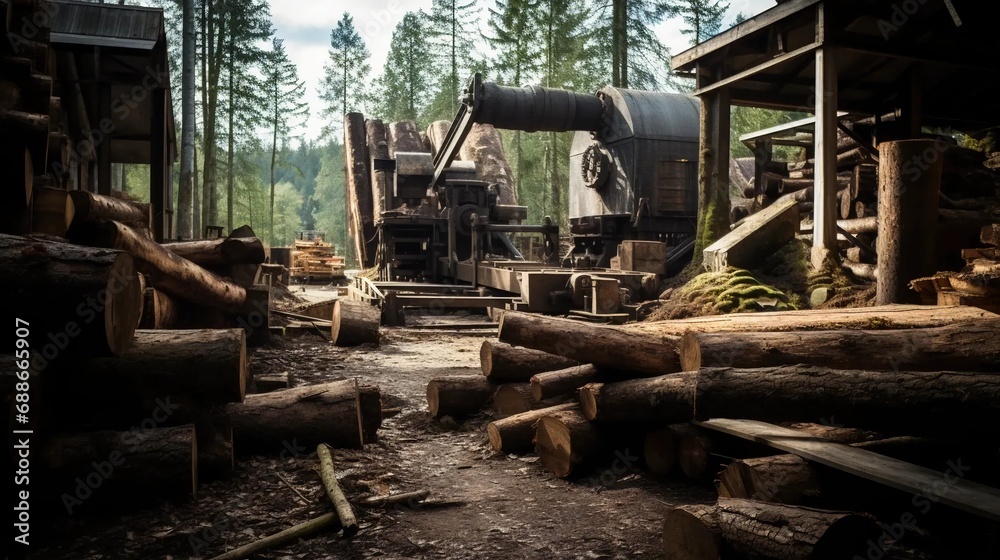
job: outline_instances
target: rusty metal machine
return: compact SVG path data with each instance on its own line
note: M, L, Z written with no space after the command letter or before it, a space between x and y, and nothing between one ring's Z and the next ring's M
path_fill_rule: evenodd
M384 302L390 316L422 297L445 293L461 308L473 302L463 299L486 296L486 304L547 312L566 312L574 308L584 315L624 315L628 302L656 294L657 278L682 267L693 246L697 209L697 171L699 106L697 99L677 94L635 91L606 87L594 95L541 87L513 88L486 82L477 74L469 83L456 118L435 153L396 151L391 158L372 157L372 171L391 175L392 194L410 210L403 212L386 207L377 220L378 253L370 264L378 267L380 282L359 281L356 297ZM499 204L496 185L478 179L473 164L455 160L463 143L476 123L507 130L576 132L571 149L569 191L571 251L558 255L558 227L546 218L541 225L521 224L527 215L526 207ZM543 237L544 257L542 262L525 261L508 237L508 233L533 232ZM621 267L623 257L630 265Z

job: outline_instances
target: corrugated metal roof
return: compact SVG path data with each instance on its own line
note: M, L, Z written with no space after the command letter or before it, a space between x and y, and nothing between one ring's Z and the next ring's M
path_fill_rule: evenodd
M110 4L53 0L49 3L54 12L51 22L52 42L89 44L130 48L151 49L163 34L163 14L162 9Z

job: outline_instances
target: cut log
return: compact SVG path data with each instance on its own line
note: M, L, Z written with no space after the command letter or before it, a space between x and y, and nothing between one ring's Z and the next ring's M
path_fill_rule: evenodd
M662 476L669 474L677 461L677 440L674 426L666 426L647 431L644 439L643 452L643 457L647 468L651 473Z
M1000 319L999 315L971 307L957 306L941 307L914 305L891 305L881 307L756 313L701 317L681 320L644 322L622 327L625 331L641 333L657 333L680 336L689 331L709 333L730 332L776 332L783 331L847 329L893 329L926 328L984 319Z
M531 387L529 383L510 383L499 386L496 390L492 399L493 418L502 418L516 414L519 414L539 407L537 402L534 399L531 392Z
M537 373L568 368L577 364L574 360L545 352L514 346L500 342L487 340L482 343L480 354L482 373L493 382L522 381L528 381Z
M611 370L625 370L651 376L680 370L676 350L679 338L665 335L639 336L620 328L593 325L575 321L519 312L507 311L500 320L499 341L546 352L571 359L583 364L590 364ZM628 360L622 361L621 356L628 356Z
M220 330L181 330L163 331L137 330L132 346L119 357L92 359L82 363L80 370L73 377L62 382L63 387L83 400L98 391L94 398L125 400L174 394L198 396L215 403L241 402L245 394L247 379L246 335L243 329Z
M925 161L924 154L928 151L934 152L934 142L929 140L909 140L882 143L879 147L879 162L878 227L877 252L879 256L878 282L876 304L919 302L919 295L909 289L909 282L915 279L932 275L936 272L936 256L932 249L937 241L939 199L943 158L935 158L931 161ZM915 169L913 162L923 162Z
M365 125L369 155L371 161L370 166L371 187L372 191L371 195L373 207L373 220L378 221L383 211L396 207L392 198L392 187L389 183L389 178L385 170L374 170L375 159L385 160L390 158L389 143L386 128L382 120L365 120ZM387 192L390 197L387 204L385 199Z
M180 309L177 303L167 294L154 288L145 288L143 313L139 328L148 329L169 329L178 328L180 321Z
M65 237L74 214L74 206L66 190L60 188L42 187L36 185L33 190L32 221L32 232L46 234L61 237Z
M0 148L0 172L8 184L0 191L0 232L14 234L26 234L30 232L30 222L31 214L29 209L33 196L34 167L30 150L21 144L12 147L4 143Z
M480 375L442 377L431 380L427 386L427 396L428 406L431 416L437 418L445 416L468 416L480 412L489 402L495 392L496 387L488 382L486 378Z
M774 422L816 421L835 418L837 422L852 427L914 435L933 435L975 424L983 431L992 433L1000 423L1000 377L992 373L833 370L814 366L786 366L781 367L746 369L724 368L704 368L698 372L695 408L699 420L714 418L743 418ZM661 417L665 421L684 421L692 411L688 410L686 415Z
M693 371L701 368L722 366L748 368L800 364L824 366L833 369L940 371L949 369L963 371L1000 371L1000 320L959 323L932 328L893 330L840 330L757 333L687 333L681 338L681 366L684 371ZM878 352L870 352L870 348L877 348Z
M256 389L255 393L266 393L286 389L291 387L291 382L290 377L286 371L284 373L268 375L262 375L254 377L254 385Z
M142 297L133 266L133 259L126 253L81 247L64 243L44 242L34 239L0 234L0 279L5 287L9 315L27 321L28 338L36 358L50 361L60 354L105 355L121 355L130 345L141 313Z
M376 236L369 155L369 148L364 117L361 113L351 112L344 115L344 142L346 181L347 209L349 221L350 237L353 242L354 250L359 263L368 263L375 255L369 256L367 250L369 240L374 240Z
M377 441L377 431L381 427L383 419L383 413L380 388L377 386L371 386L363 385L359 387L359 403L364 443L373 443Z
M213 412L199 419L196 423L198 472L199 480L206 482L226 479L232 474L235 468L235 458L233 438L233 431L228 419Z
M980 239L982 243L996 247L1000 247L1000 223L994 224L983 226L981 230Z
M680 422L688 420L694 405L694 395L697 372L686 372L650 378L629 380L613 383L590 383L579 389L582 415L588 420L604 422L647 422L670 418Z
M399 121L395 122L391 122L386 126L388 140L389 154L390 158L395 158L396 152L422 152L423 148L418 129L414 121Z
M712 437L704 431L689 425L681 425L676 427L675 432L677 443L677 461L681 471L689 480L700 481L716 474L719 466L719 460L713 457L714 446Z
M227 267L231 265L251 264L255 265L263 263L266 259L266 252L262 241L256 237L231 237L172 243L164 245L167 250L200 266L208 268Z
M536 451L544 467L558 477L565 478L571 475L601 452L604 445L603 438L597 429L576 410L566 410L545 415L538 420L536 431Z
M716 506L686 506L672 511L667 515L664 525L664 545L667 558L716 560L726 556L726 550L765 557L795 560L865 557L869 546L881 536L882 530L874 520L864 515L762 503L743 500L720 498Z
M449 121L443 120L433 122L429 125L426 131L426 134L431 144L432 149L432 153L436 156L443 145L449 131L451 124ZM457 159L461 159L460 153Z
M598 373L597 368L589 364L535 374L530 379L530 384L533 397L536 401L540 401L568 394L574 393L581 387L596 380Z
M232 424L236 448L239 453L260 452L264 454L295 453L306 453L305 449L323 443L342 448L361 448L364 444L359 401L359 392L356 380L351 379L314 385L304 386L263 394L248 394L244 402L226 405L226 410Z
M79 190L69 192L74 208L73 225L79 225L89 222L117 221L134 228L149 232L152 221L152 208L150 204L138 203Z
M70 236L74 241L91 246L125 250L135 258L137 268L149 277L153 286L175 297L187 300L197 304L235 314L242 312L247 293L244 288L222 278L176 255L150 239L143 238L133 230L117 221L98 223L85 223L71 229Z
M52 488L74 489L79 479L100 478L100 491L92 492L91 501L118 506L159 498L180 498L193 495L197 490L198 472L195 429L191 424L179 427L143 429L138 436L135 432L102 431L54 435L39 449L35 460L40 468L48 472L47 479ZM71 495L64 495L63 502L71 514L85 503ZM95 465L99 463L112 472L103 477Z
M319 444L317 448L317 453L320 463L320 473L323 485L329 498L332 503L343 530L344 536L351 537L358 533L358 523L353 510L338 482L334 468L331 448L325 444Z
M718 272L730 266L741 267L753 267L782 247L794 238L799 226L799 215L798 204L794 199L781 199L763 210L751 216L741 225L727 234L704 250L704 261L707 270Z
M497 202L502 205L517 205L516 183L504 152L503 141L499 131L489 124L475 123L461 147L461 160L474 162L479 180L485 181L496 186L499 197Z
M490 443L494 450L509 453L516 453L531 450L536 432L536 423L543 417L558 412L574 410L578 409L578 405L574 402L530 411L510 416L503 419L490 422L487 426L487 431Z
M865 280L877 281L878 269L875 264L857 262L850 260L845 260L841 262L842 268L851 272L857 278Z
M368 343L378 345L380 340L380 313L376 307L363 303L357 303L338 300L334 303L331 332L331 339L334 344L342 347L355 346Z

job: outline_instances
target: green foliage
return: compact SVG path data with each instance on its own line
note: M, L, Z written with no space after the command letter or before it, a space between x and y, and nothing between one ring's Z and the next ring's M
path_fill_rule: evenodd
M366 90L371 67L369 62L370 54L363 40L355 28L353 18L346 12L331 33L331 46L328 60L324 68L325 73L320 95L326 104L323 115L328 123L336 123L324 126L324 136L328 136L335 131L342 132L343 114L363 109L371 100Z
M422 12L408 12L394 30L387 60L377 88L379 92L376 101L379 116L386 121L395 121L416 120L423 115L427 105L426 93L430 87L433 79L430 73L432 59L428 51L429 47L426 37L425 16Z
M686 26L680 33L690 36L691 45L698 44L719 33L724 16L730 5L722 0L669 0L664 3L666 14L670 17L680 17Z
M663 0L621 0L601 1L594 1L596 40L590 48L592 59L602 61L597 68L608 83L617 87L644 90L680 89L682 85L670 72L670 51L655 34L653 27L665 20L667 6Z
M296 232L303 230L301 217L299 211L303 204L303 196L291 183L283 182L276 185L274 224L274 231L270 241L271 246L289 246L295 238Z
M430 51L435 70L440 77L434 97L424 121L428 122L441 119L452 120L457 113L459 96L469 73L469 62L473 59L474 45L472 38L477 35L478 19L478 9L475 1L451 0L433 0L431 10L427 18L426 27L430 42Z
M754 155L739 139L742 135L791 122L806 117L803 113L781 111L769 109L739 106L734 106L731 111L730 143L731 157L735 158L744 157L750 157ZM798 159L800 149L784 146L774 146L774 155L776 159L791 161Z
M346 256L351 253L348 249L348 231L343 153L343 146L336 143L331 143L322 149L320 171L315 181L316 186L314 196L315 206L313 212L315 223L315 228L327 232L326 240L334 244L338 254Z
M774 287L762 283L747 270L730 268L722 272L708 272L697 276L678 290L674 297L682 301L702 307L700 314L720 314L750 312L794 310L798 308L793 297Z

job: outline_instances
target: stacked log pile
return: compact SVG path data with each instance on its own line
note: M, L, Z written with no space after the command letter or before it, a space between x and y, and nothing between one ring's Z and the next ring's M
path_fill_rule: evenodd
M892 500L882 500L876 476L850 489L852 475L814 464L812 457L781 453L754 440L744 441L710 429L712 419L735 418L791 425L784 440L828 441L926 466L947 457L941 450L965 449L962 457L982 456L978 449L937 443L971 426L999 425L1000 315L969 307L891 306L833 312L788 312L661 322L622 327L597 326L569 320L506 311L501 321L498 343L486 342L480 351L484 375L435 379L428 385L428 402L433 415L472 416L494 404L486 432L492 448L503 453L536 452L543 467L560 478L578 478L637 450L646 469L660 476L674 472L699 485L718 477L719 502L715 505L682 507L668 512L663 528L667 558L725 558L735 553L787 558L863 556L882 533L875 516L893 519ZM523 412L511 414L509 402L497 407L501 395L506 400L533 399ZM570 402L547 400L570 394Z
M980 235L981 247L963 249L961 253L968 265L959 273L940 273L932 277L918 279L911 282L912 288L918 292L925 303L941 305L965 305L977 307L1000 314L1000 222L982 227Z

